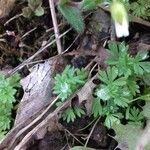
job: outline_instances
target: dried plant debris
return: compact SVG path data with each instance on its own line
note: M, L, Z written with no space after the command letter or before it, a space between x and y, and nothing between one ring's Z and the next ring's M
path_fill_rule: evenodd
M24 121L33 116L38 112L44 108L45 106L49 104L52 96L52 89L53 81L52 77L54 72L56 62L59 61L56 59L51 61L44 61L46 62L42 64L38 64L34 66L30 69L31 73L28 76L21 80L21 84L24 90L24 94L19 106L15 122L16 125L24 120Z
M12 10L16 0L0 0L0 18L2 18L8 16L8 15L11 11Z

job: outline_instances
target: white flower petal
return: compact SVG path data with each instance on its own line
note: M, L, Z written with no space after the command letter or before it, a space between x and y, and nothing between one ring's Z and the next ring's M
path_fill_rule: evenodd
M128 21L125 17L122 22L122 24L121 24L117 22L115 22L115 26L116 34L118 38L123 37L127 37L129 34L129 28Z

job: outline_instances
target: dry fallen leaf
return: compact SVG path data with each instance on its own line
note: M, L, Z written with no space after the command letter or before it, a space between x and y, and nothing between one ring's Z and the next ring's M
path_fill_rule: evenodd
M52 96L52 83L53 81L52 76L54 72L55 65L54 64L56 63L57 59L56 60L48 61L42 64L38 64L32 67L30 70L31 73L28 76L21 80L21 84L23 88L24 92L24 94L18 109L16 118L15 123L15 125L19 124L20 122L24 121L33 116L43 109L44 107L50 103L50 100Z
M90 108L91 110L92 101L92 97L93 89L97 86L93 83L93 79L96 77L93 78L86 82L86 83L77 94L78 95L79 103L80 104L84 101L86 101L85 105L87 112L88 115L91 111Z
M16 0L0 0L0 18L6 17L8 15L12 9L14 5Z

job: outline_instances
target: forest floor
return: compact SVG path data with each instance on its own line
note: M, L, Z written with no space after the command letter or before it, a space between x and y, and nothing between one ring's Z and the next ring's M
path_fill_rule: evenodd
M121 146L117 148L118 142L114 137L115 135L114 131L105 127L103 123L104 119L103 117L94 119L90 114L91 99L92 93L99 81L95 78L98 68L106 68L105 60L108 58L108 54L106 50L110 41L116 41L120 42L124 41L129 47L129 54L134 55L141 49L150 52L150 22L136 19L130 23L130 34L127 38L116 39L109 11L99 8L89 13L86 13L85 24L86 24L84 32L79 34L67 24L67 23L56 9L58 26L61 39L61 53L58 49L58 46L54 31L53 23L50 11L48 0L44 0L42 6L45 12L42 16L33 16L29 18L22 17L22 9L27 6L27 2L23 1L18 2L13 6L5 6L8 3L3 4L0 0L0 9L2 12L0 22L0 73L2 73L9 77L18 72L21 76L20 87L17 92L12 115L11 129L0 144L0 150L6 149L11 150L68 150L74 146L79 146L90 147L99 150L104 150L125 149L125 147ZM87 80L86 85L79 89L62 105L56 108L54 104L58 98L53 93L53 88L54 76L58 73L62 72L67 64L68 64L77 68L85 68L90 72L88 82ZM74 105L79 105L84 108L86 108L87 113L73 122L67 123L60 117L62 112L69 106L73 106ZM10 4L11 0L5 0Z

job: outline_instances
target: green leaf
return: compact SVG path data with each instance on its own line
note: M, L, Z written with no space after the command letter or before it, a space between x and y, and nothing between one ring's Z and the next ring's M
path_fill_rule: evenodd
M64 120L68 121L67 122L67 123L71 122L75 122L74 121L78 115L78 117L80 117L85 114L84 110L83 110L80 108L76 106L72 107L70 107L65 110L62 114L63 121Z
M96 93L97 97L105 101L109 100L111 97L110 96L110 92L108 87L105 86L99 89L97 89Z
M17 74L6 79L5 79L4 75L1 75L0 73L0 134L4 132L9 129L10 129L11 115L11 111L13 107L13 102L15 102L15 98L14 96L16 92L16 89L13 88L19 86L18 82L19 82L20 77Z
M20 74L17 73L15 74L9 78L7 79L9 83L10 86L15 87L16 87L20 86L19 82L21 78L20 75Z
M150 150L150 144L148 143L144 148L144 150Z
M76 106L73 107L75 115L79 117L83 116L81 115L85 115L85 114L84 110Z
M40 5L34 12L36 16L40 16L44 15L44 10Z
M106 71L99 71L98 78L106 84L110 84L111 83L117 78L118 74L118 69L114 66L112 67L108 67Z
M27 7L26 7L22 9L23 16L26 18L30 18L32 14L32 12L31 8Z
M117 115L116 117L114 114L109 114L111 115L106 116L105 122L104 123L106 127L110 128L115 124L120 124L120 120Z
M68 124L70 122L74 122L74 121L76 118L74 111L70 106L69 108L68 108L63 112L62 116L63 120L66 120Z
M144 60L148 58L148 52L146 51L139 51L136 56L135 59L140 61Z
M135 123L136 124L137 123L141 123L141 122L144 118L143 114L142 113L138 108L134 107L132 108L130 108L129 112L129 116L128 120Z
M58 8L63 15L66 19L68 22L69 23L71 24L76 31L80 33L84 31L85 26L84 23L83 18L79 9L75 7L66 5L58 5Z
M57 74L54 79L55 79L54 83L54 87L53 88L54 92L53 93L58 95L61 100L63 101L73 94L73 92L75 92L79 87L84 85L86 81L88 73L87 72L85 69L75 69L75 68L68 65L67 65L64 70L61 74Z

